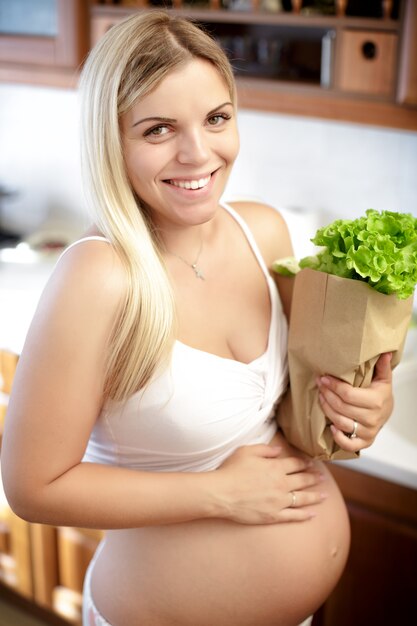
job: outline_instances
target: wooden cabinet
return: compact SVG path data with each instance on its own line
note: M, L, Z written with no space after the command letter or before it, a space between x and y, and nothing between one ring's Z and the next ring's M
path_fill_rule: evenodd
M242 11L222 9L219 1L211 0L205 3L205 8L180 0L176 0L171 10L177 14L187 16L204 25L220 42L228 52L236 71L240 107L245 108L400 128L417 130L417 70L416 66L417 8L413 0L403 0L399 2L335 2L336 15L321 15L302 8L303 2L281 2L286 11L274 12L262 10L263 4L257 0L252 0L252 10ZM114 24L149 4L144 0L127 0L121 3L92 1L91 12L91 41L93 45ZM374 17L352 16L356 5L364 15L366 5L374 9ZM291 67L285 66L290 57Z
M3 431L4 421L9 397L11 390L14 375L18 360L18 356L8 350L0 350L0 444Z
M398 37L395 33L385 33L362 30L345 29L341 32L340 55L338 70L335 77L335 84L342 91L366 94L391 98L395 98L395 88L397 57Z
M51 85L69 87L75 86L78 76L78 70L89 48L88 9L88 0L24 0L16 0L9 2L2 0L0 7L0 66L0 80L4 81Z
M101 531L87 529L61 528L38 524L31 524L20 519L3 503L0 507L0 596L6 597L7 601L21 606L29 612L42 618L42 623L81 626L82 618L82 588L86 570L98 544L103 535Z
M3 500L0 506L0 585L9 588L34 605L62 617L77 626L81 626L82 602L82 588L87 567L103 534L102 532L88 529L63 528L25 522L16 516Z
M77 626L81 625L82 605L82 589L86 570L99 542L103 536L103 532L88 529L60 528L38 524L31 524L17 517L3 501L0 505L0 585L12 590L21 597L39 607L63 618Z
M30 599L33 597L32 563L30 545L30 533L29 524L19 518L11 511L3 499L0 504L0 581L14 589L23 596Z
M192 19L204 25L228 51L236 71L240 107L250 109L413 130L417 130L417 4L412 0L375 1L335 0L333 16L312 11L312 5L321 3L281 0L282 12L267 10L262 0L246 0L246 10L234 10L231 2L219 0L194 1L190 0L172 0L169 10ZM165 4L160 0L47 0L55 8L57 29L56 36L0 33L0 81L16 82L69 87L76 87L82 61L89 48L115 23L139 10ZM31 7L41 0L30 0ZM13 5L27 0L17 0Z
M57 528L58 570L58 583L54 588L52 594L52 607L60 615L77 623L81 621L82 607L82 592L84 579L87 568L93 556L102 535L100 531L67 527Z
M336 589L316 616L315 626L370 626L374 624L381 626L403 625L417 623L417 606L415 600L417 592L417 491L345 468L341 465L331 465L331 470L339 485L347 502L352 527L352 544L346 569Z

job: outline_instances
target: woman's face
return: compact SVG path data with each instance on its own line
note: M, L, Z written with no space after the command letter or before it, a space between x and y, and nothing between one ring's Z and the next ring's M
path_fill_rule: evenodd
M204 223L213 217L239 149L239 142L234 107L226 84L214 66L206 60L194 59L179 69L172 72L154 89L121 118L122 140L127 171L132 186L139 197L150 209L155 224L162 228L180 227Z

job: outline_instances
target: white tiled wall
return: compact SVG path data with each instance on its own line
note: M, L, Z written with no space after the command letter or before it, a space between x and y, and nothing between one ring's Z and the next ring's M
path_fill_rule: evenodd
M283 210L292 231L296 251L301 254L310 248L308 240L314 233L315 227L337 216L346 217L359 215L368 207L410 212L417 215L417 133L297 117L242 111L238 114L242 148L225 194L226 198L245 195L259 198ZM70 227L82 230L87 220L81 182L78 140L78 99L75 91L2 84L0 88L0 184L15 187L21 191L12 217L24 225L29 232L45 219L63 221Z

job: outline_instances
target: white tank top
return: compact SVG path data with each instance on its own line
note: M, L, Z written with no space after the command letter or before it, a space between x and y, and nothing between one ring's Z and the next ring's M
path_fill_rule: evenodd
M288 379L287 358L287 325L276 285L269 273L253 236L247 225L231 207L222 205L241 227L264 273L269 288L271 305L271 322L267 349L264 354L247 364L193 348L179 341L175 341L169 366L163 372L155 376L146 387L122 402L108 401L98 417L90 437L83 461L115 465L139 470L158 471L208 471L216 468L239 447L244 445L270 442L277 429L274 417L276 405L286 388ZM77 241L74 245L86 240L108 240L102 237L90 237Z

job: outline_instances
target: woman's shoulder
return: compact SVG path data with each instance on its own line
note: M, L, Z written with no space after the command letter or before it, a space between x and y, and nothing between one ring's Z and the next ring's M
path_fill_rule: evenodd
M240 200L242 201L230 202L229 204L247 224L255 239L268 266L278 257L288 256L292 253L292 249L290 237L287 225L281 213L275 208L270 205L261 202L249 200Z
M37 355L41 358L61 359L57 355L72 355L75 345L91 356L93 350L101 354L111 335L126 301L127 281L123 265L112 245L105 241L97 240L85 240L68 248L57 262L41 295L26 338L24 352L29 355Z
M89 231L69 246L58 259L50 280L50 289L59 293L63 290L77 297L81 296L92 303L98 298L104 304L108 304L112 310L121 302L126 293L127 285L127 273L120 256L110 241L97 232Z

